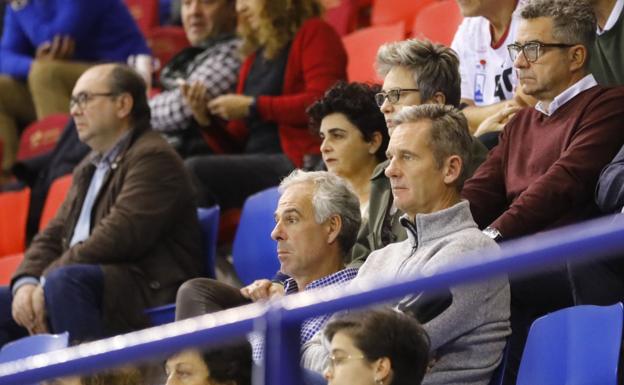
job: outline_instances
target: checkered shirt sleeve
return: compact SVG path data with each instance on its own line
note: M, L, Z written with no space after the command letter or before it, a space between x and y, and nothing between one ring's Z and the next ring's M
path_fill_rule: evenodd
M189 84L200 81L207 87L207 98L213 98L228 93L235 92L241 60L239 52L239 39L229 39L207 49L205 53L200 54L195 60L200 60L201 62L186 80ZM170 90L166 90L150 99L151 117L152 128L157 131L168 132L185 129L190 125L192 118L192 111L185 102L179 87L177 87Z
M309 284L305 289L306 291L331 286L343 286L354 278L357 274L357 268L347 268L325 277L319 279ZM313 337L319 331L325 326L332 314L328 314L317 317L307 319L301 324L300 343L303 344ZM256 363L261 363L263 358L264 344L264 339L262 335L254 332L249 334L248 337L253 349L253 358ZM293 278L288 278L285 283L285 291L286 295L297 293L297 284Z

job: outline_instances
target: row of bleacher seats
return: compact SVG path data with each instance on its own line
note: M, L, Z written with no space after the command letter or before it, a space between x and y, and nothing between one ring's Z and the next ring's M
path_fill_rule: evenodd
M10 283L11 276L23 258L26 244L26 225L30 200L30 188L24 188L20 190L0 193L0 227L0 285L6 285ZM64 200L71 183L71 174L58 179L52 184L48 192L39 225L40 230L44 228L54 216Z
M618 366L620 354L624 315L622 303L618 303L610 306L581 305L560 310L540 318L533 323L521 361L520 368L516 385L553 384L590 384L613 385L618 384ZM68 332L56 335L45 334L26 337L5 345L0 351L0 364L62 349L68 346ZM507 354L489 385L499 385L503 382L501 374L507 358Z

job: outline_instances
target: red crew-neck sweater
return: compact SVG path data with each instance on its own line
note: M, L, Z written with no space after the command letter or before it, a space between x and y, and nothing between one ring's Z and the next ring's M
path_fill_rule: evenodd
M624 87L607 88L596 86L581 93L560 107L550 117L532 108L527 108L517 113L506 126L501 136L499 145L492 149L487 159L477 170L472 178L466 182L461 195L469 201L474 218L480 227L491 226L497 228L506 239L521 236L583 220L597 213L593 198L595 187L600 171L615 155L624 142Z

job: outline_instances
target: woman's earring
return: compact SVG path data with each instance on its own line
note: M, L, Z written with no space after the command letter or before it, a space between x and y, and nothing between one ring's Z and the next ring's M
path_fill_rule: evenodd
M375 383L378 385L382 385L384 384L384 380L382 379L375 379Z

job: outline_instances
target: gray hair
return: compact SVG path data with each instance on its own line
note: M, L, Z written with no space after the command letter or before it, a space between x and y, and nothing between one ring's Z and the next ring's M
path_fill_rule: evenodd
M414 123L423 120L431 121L430 140L429 144L438 168L441 168L444 162L449 156L456 155L460 157L462 161L462 170L456 182L456 186L460 191L465 180L469 177L467 167L471 160L471 152L472 138L469 132L467 121L464 115L457 109L451 106L446 106L435 104L424 104L424 105L405 107L395 117L394 122L397 126L406 123Z
M596 34L597 24L596 17L590 2L586 0L529 0L521 10L521 17L524 19L533 19L543 17L551 18L553 22L553 37L559 42L566 44L582 44L587 50L587 56L594 43ZM589 62L589 55L585 65L586 67Z
M338 237L338 241L344 256L346 257L354 244L356 239L361 222L361 217L358 199L349 183L340 177L326 171L321 171L307 172L300 170L295 170L289 175L283 179L279 186L279 191L282 193L291 186L299 184L311 184L315 187L312 193L312 203L315 214L315 221L320 224L328 219L333 215L337 215L341 217L342 225Z
M408 39L403 41L387 43L381 46L377 52L376 63L377 73L384 78L392 68L398 66L405 67L411 71L421 94L423 100L431 100L436 92L441 92L445 95L446 103L455 107L459 106L461 94L461 80L459 72L459 60L457 55L452 49L440 44L435 44L427 40Z

